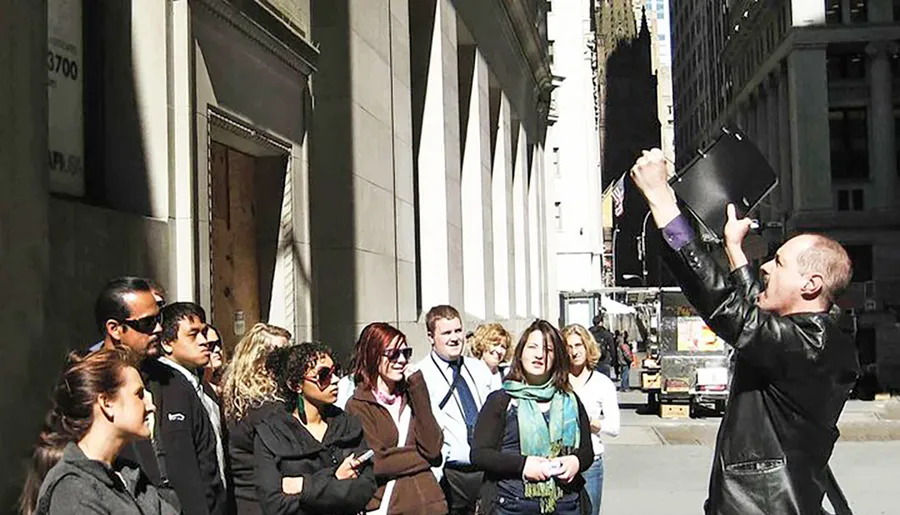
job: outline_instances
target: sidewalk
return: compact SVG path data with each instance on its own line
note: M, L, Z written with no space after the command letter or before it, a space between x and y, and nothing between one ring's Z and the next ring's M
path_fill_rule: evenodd
M615 438L606 437L603 442L607 445L636 445L643 446L666 445L692 445L713 446L721 417L715 416L692 419L662 419L658 415L638 413L638 408L642 408L646 402L646 394L635 390L628 392L620 392L618 396L620 406L621 426L619 436ZM900 399L893 398L885 401L869 401L849 400L839 420L840 442L900 441Z

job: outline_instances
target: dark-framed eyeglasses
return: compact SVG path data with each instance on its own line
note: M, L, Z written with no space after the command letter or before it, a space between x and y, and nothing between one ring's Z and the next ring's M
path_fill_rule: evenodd
M341 368L339 364L334 364L333 366L319 369L312 378L304 376L304 380L311 382L317 385L320 390L325 390L330 386L335 376L340 376Z
M137 319L130 319L122 320L121 323L143 334L152 335L156 327L161 324L161 314L157 313L157 314Z
M402 354L406 361L410 361L412 356L413 350L411 347L404 347L402 348L396 348L385 351L382 355L392 362L397 362Z
M214 352L221 351L222 349L222 344L221 340L217 340L215 341L208 341L207 343L208 349L209 347L210 352Z

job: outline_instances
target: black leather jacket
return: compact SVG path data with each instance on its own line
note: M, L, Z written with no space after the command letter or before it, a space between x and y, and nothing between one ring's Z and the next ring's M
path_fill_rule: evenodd
M836 423L859 372L855 345L826 313L805 313L782 317L760 310L754 302L762 289L752 270L745 266L727 275L695 240L676 252L667 252L667 261L689 301L719 336L735 348L736 358L728 407L718 433L705 512L710 515L792 514L805 515L820 513L826 485L826 467L839 434Z

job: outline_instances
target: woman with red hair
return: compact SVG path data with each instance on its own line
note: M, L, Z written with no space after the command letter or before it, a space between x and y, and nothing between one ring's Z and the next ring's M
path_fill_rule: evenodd
M347 403L346 411L359 417L362 423L365 438L374 452L374 470L378 487L367 507L368 512L380 515L401 514L445 514L448 510L443 493L430 468L441 464L442 432L432 412L428 391L421 372L409 373L408 368L412 353L404 334L389 324L377 322L364 327L355 348L353 373L356 388L352 398Z

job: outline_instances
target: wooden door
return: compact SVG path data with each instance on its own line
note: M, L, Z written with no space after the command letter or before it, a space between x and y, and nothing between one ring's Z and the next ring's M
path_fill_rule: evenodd
M257 253L256 230L255 158L218 143L210 142L211 213L212 303L211 323L219 328L225 348L230 352L243 333L260 321L259 269Z

